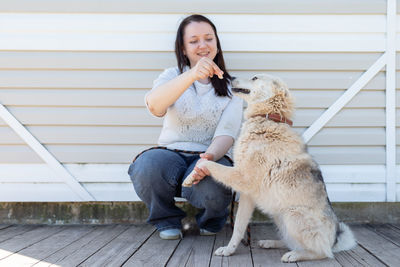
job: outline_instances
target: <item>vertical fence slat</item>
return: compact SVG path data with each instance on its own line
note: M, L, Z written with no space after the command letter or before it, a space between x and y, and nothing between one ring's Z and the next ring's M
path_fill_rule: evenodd
M388 203L396 201L396 181L395 177L396 169L396 122L395 118L396 114L396 61L395 63L396 55L396 0L387 0L387 36L386 51L387 55L386 78L386 194Z

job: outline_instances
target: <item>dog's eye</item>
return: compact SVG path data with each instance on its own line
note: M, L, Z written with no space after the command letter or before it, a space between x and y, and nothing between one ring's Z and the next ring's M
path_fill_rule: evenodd
M258 79L256 76L252 78L252 81L254 81Z

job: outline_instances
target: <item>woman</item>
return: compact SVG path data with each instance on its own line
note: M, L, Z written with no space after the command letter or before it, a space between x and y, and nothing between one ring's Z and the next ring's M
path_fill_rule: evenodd
M231 198L231 190L214 181L209 175L208 170L195 167L200 162L206 160L213 160L225 165L232 165L225 156L231 148L240 128L242 113L242 101L236 97L232 97L230 86L231 77L226 70L221 47L214 24L204 16L198 15L191 15L183 20L178 28L175 45L175 52L179 66L167 69L155 80L151 91L145 95L145 100L148 110L157 117L164 117L163 127L158 142L162 146L169 149L155 149L149 150L140 155L131 165L128 172L138 195L145 203L149 210L148 222L156 226L162 239L178 239L182 237L181 228L181 219L185 217L185 213L175 205L174 197L179 196L186 198L191 204L200 209L200 213L195 216L202 235L212 235L221 230L225 223L228 213L228 208ZM195 186L189 188L182 188L181 184L183 180L194 168L197 173ZM181 150L203 152L205 153L189 154Z

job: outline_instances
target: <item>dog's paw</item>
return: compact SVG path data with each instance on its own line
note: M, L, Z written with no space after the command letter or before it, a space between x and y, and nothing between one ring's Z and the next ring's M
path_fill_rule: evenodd
M185 187L191 187L193 185L193 181L190 181L192 180L187 178L183 181L182 186Z
M275 244L274 240L261 240L259 241L258 242L258 246L262 248L268 249L273 248L275 248Z
M215 255L220 256L229 256L233 254L235 250L234 248L231 248L227 246L225 247L221 247L217 249L214 253Z
M300 254L296 251L289 251L282 256L281 261L284 262L288 263L291 262L296 262L302 259L301 254Z
M285 248L285 245L283 241L279 240L259 240L258 243L259 247L269 249L281 248Z
M183 187L190 187L194 184L193 183L195 180L193 176L193 172L195 171L192 171L185 179L182 184Z

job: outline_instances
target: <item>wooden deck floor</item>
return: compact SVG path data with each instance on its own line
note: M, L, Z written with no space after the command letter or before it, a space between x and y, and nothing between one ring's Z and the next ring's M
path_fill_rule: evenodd
M240 246L235 255L230 257L213 256L213 251L222 245L226 245L230 238L232 232L228 226L216 236L201 236L188 232L183 240L162 241L153 227L145 225L137 226L132 225L72 226L14 225L0 225L0 266L129 266L256 266L379 266L400 266L400 225L385 224L381 225L351 225L359 244L354 250L336 254L335 259L319 261L285 264L280 262L280 258L287 250L275 249L268 250L257 248L256 240L276 238L276 234L272 225L260 224L251 226L253 240L251 247Z

